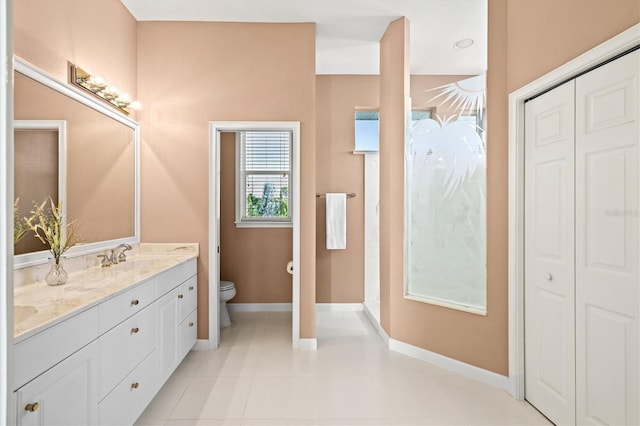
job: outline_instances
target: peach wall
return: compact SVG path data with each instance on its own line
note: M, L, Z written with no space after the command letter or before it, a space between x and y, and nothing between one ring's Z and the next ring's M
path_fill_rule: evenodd
M292 228L236 228L235 223L236 166L235 149L236 133L226 132L221 134L221 160L220 197L221 201L220 234L220 279L235 282L237 294L229 303L290 303L292 299L292 277L286 271L285 267L288 261L292 260Z
M380 208L379 218L380 222L380 324L392 338L396 329L395 320L398 315L398 298L403 294L397 290L403 285L404 197L404 162L405 120L409 107L410 84L409 65L409 21L404 17L390 23L380 42L380 194L379 202ZM409 329L421 329L415 326L420 322L414 322Z
M376 110L379 103L379 76L349 75L320 75L316 77L317 87L317 160L316 186L319 193L334 192L355 192L357 197L347 200L347 250L326 250L325 198L317 199L316 248L316 295L318 303L361 303L364 299L364 156L352 154L354 147L354 112L356 107L370 107Z
M93 0L89 3L85 0L19 0L14 2L14 53L24 59L63 81L67 81L67 61L70 61L90 72L102 75L112 84L136 98L136 58L137 54L136 37L137 22L119 0Z
M208 338L208 282L209 278L208 215L208 165L209 141L208 126L210 121L275 120L300 121L301 131L301 337L315 337L315 216L316 210L315 187L315 24L266 24L179 22L141 22L138 26L138 44L139 96L146 107L139 113L142 131L141 207L142 239L147 242L194 241L200 243L200 257L198 262L199 308L198 338Z
M508 2L508 40L506 52L508 71L508 89L510 93L519 88L623 31L640 22L640 0L616 0L612 1L592 0L538 0L534 1L516 0Z

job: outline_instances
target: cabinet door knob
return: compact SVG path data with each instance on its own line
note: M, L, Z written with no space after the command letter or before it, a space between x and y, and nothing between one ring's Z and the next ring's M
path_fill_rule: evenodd
M194 325L194 323L193 322L189 322L188 326L189 324L189 327L193 327Z
M37 402L33 403L30 403L25 406L25 411L32 412L33 412L37 411L39 407L39 403Z
M548 281L554 280L553 279L553 277L551 273L546 272L544 275L545 279Z
M134 334L138 333L139 332L139 328L138 327L134 327L131 329L131 333Z
M133 383L131 385L132 390L133 389L137 389L139 387L139 383L137 382Z
M135 299L131 301L131 305L134 306L139 304L139 300Z
M182 299L184 297L183 294L179 294L178 297L178 299Z
M188 290L189 288L189 292L190 291L194 290L194 286L189 286Z

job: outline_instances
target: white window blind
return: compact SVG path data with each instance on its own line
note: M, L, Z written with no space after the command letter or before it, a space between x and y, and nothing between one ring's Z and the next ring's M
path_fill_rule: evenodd
M290 194L291 182L291 155L292 135L291 131L239 131L239 164L238 212L237 223L260 223L291 222L291 198Z

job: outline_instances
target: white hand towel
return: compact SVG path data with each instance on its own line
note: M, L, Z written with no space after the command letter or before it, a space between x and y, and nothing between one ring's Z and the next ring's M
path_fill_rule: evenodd
M346 249L346 200L347 198L345 193L326 193L326 246L327 250L338 249Z

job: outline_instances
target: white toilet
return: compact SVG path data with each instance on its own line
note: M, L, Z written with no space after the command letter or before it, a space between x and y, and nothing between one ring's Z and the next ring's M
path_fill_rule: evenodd
M220 327L227 327L231 325L230 316L226 304L226 302L233 298L236 294L236 290L234 282L225 281L221 280L219 288L220 293L219 295L220 323Z

